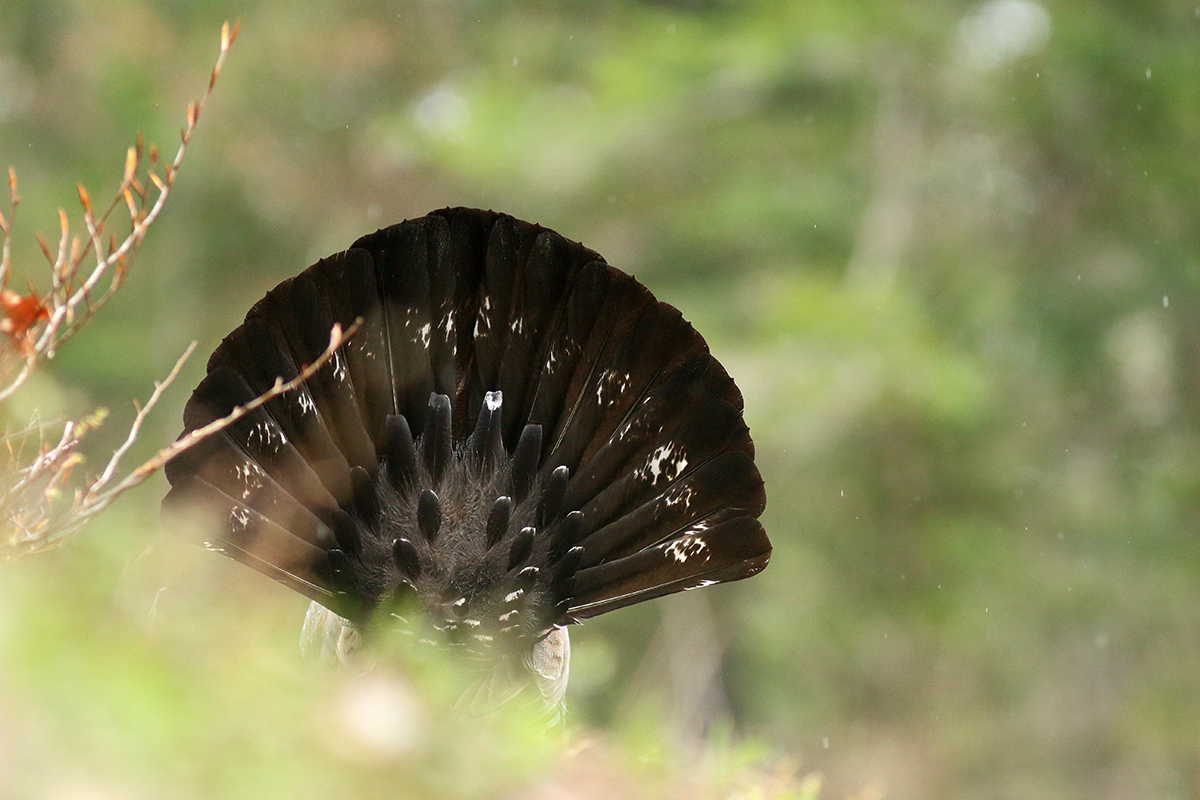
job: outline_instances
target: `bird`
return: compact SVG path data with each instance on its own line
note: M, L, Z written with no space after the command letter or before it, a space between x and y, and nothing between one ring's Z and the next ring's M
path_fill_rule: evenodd
M767 566L773 548L759 520L767 502L740 391L701 336L676 309L590 249L547 228L487 209L446 208L368 234L268 291L215 349L184 410L184 436L228 415L319 360L334 325L359 326L304 384L272 399L168 461L164 514L210 515L203 544L299 592L312 602L303 627L302 648L326 660L341 661L384 625L463 653L478 676L459 701L474 710L498 707L522 694L561 717L569 671L569 625L652 598L755 575Z

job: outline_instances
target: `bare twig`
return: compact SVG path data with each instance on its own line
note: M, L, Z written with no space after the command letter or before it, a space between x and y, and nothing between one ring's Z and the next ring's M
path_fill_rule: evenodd
M276 397L295 390L315 374L326 362L330 360L341 345L358 330L363 320L359 319L344 332L338 323L331 328L329 344L313 363L306 367L294 378L286 382L278 376L271 389L242 406L235 407L229 414L183 436L135 469L113 487L99 492L89 491L89 498L94 494L94 503L98 505L96 511L102 510L118 495L138 485L173 458L209 436L222 430ZM113 464L128 447L136 436L136 430L131 430L130 438L114 456L105 474L109 475L114 469ZM160 389L156 384L156 390L144 410L148 412L160 393ZM134 426L140 426L144 414L140 412ZM178 371L179 363L168 380Z
M195 350L197 344L194 340L179 358L170 372L162 381L156 381L154 390L144 406L140 406L135 402L136 415L125 440L114 452L101 475L92 483L84 497L84 505L96 499L113 478L119 466L121 460L135 442L146 417L159 400L163 392L176 378L183 365Z
M148 230L164 207L200 116L210 97L228 52L239 30L226 24L222 28L219 52L202 98L189 104L178 150L160 177L157 150L152 147L144 160L141 143L127 151L123 176L118 190L104 214L97 216L89 193L81 184L78 190L87 236L86 248L72 234L66 211L59 209L60 235L56 252L52 253L43 236L38 239L51 266L51 289L46 298L24 297L6 289L10 263L12 217L19 200L15 173L9 168L10 216L0 215L3 245L0 255L0 290L6 291L2 332L7 333L11 347L0 347L1 366L11 376L0 388L0 402L16 393L42 361L53 358L57 348L75 334L120 289L131 261ZM129 214L131 230L119 243L109 233L110 243L105 247L106 221L111 210L123 204ZM88 255L96 262L83 274ZM137 179L144 164L146 181Z
M0 231L3 235L2 244L0 244L0 288L6 287L10 269L12 224L20 199L17 189L17 181L15 172L10 166L8 170L10 209L7 217L0 212Z
M0 494L0 507L7 531L0 543L0 558L10 559L55 547L105 509L122 494L140 484L169 461L205 438L219 432L276 397L295 390L316 373L357 330L362 322L360 318L345 331L337 323L331 328L329 345L315 360L291 380L285 381L280 376L269 390L245 405L236 407L227 415L180 438L117 481L121 461L133 445L147 416L176 377L196 345L192 343L163 380L156 382L152 394L143 406L139 406L126 439L114 453L99 476L72 491L69 502L64 498L73 470L84 461L77 448L85 434L99 424L102 414L81 422L66 422L57 444L51 447L43 444L32 464L14 473L14 479Z
M101 214L85 187L77 185L85 238L73 235L67 211L59 209L59 237L54 249L40 232L36 236L50 268L50 291L41 297L31 288L26 295L10 289L13 222L20 199L15 171L8 169L9 211L0 215L0 335L0 381L0 402L20 389L40 363L53 357L58 347L79 331L122 285L133 257L166 203L203 109L210 98L239 26L222 26L219 52L202 98L189 104L179 146L171 163L162 166L156 147L144 148L141 138L127 151L120 186ZM140 483L172 457L204 437L193 433L118 480L122 461L136 441L145 420L196 346L193 342L164 380L158 383L144 406L135 405L136 416L123 443L116 449L98 477L77 481L76 474L85 457L77 451L83 438L106 418L104 409L82 420L63 422L60 435L47 437L46 429L36 418L22 433L2 438L9 455L7 469L0 470L0 560L54 547L111 504L120 494ZM296 386L328 359L343 339L341 330L334 328L330 349L296 380L285 384L280 380L268 395L273 397ZM128 213L129 233L119 240L107 228L110 215L120 207ZM210 434L239 418L237 411L205 429ZM36 454L29 460L25 442L36 440Z

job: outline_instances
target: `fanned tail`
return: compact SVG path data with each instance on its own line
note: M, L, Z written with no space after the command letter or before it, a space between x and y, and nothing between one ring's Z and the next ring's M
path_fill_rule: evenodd
M300 592L344 617L360 621L391 600L415 599L443 632L482 646L503 637L536 642L558 626L664 594L751 576L766 566L772 546L757 519L766 501L737 387L682 315L597 254L544 228L485 210L447 209L376 232L271 290L216 350L184 413L186 432L219 418L311 364L327 345L330 327L362 320L361 328L303 387L268 403L168 464L168 506L200 504L220 517L208 545Z

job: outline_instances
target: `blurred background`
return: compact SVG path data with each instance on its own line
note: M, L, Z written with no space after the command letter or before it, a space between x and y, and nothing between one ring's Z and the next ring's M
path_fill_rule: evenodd
M1195 2L1088 3L1077 0L946 2L351 0L4 2L0 9L0 164L15 167L24 199L17 216L14 287L49 282L34 230L57 236L56 207L77 208L76 180L100 198L115 190L136 132L173 154L187 102L203 92L223 19L243 25L170 198L117 298L0 414L9 428L111 410L89 447L101 465L152 388L192 339L201 347L142 435L136 455L147 457L178 434L182 406L210 351L268 288L365 233L448 204L493 208L548 226L599 251L693 321L741 387L769 496L764 522L776 547L771 567L754 580L645 604L575 628L567 743L432 716L421 693L389 664L364 677L326 673L299 662L296 644L306 600L161 528L162 477L131 493L66 546L0 568L0 798L593 797L809 797L836 798L1200 798L1200 9Z

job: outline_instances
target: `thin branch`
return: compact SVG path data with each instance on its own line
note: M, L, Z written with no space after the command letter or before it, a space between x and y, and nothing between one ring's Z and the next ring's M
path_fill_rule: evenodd
M0 246L0 289L6 288L10 272L11 246L12 225L20 199L17 188L17 181L15 172L10 166L8 171L10 210L7 216L0 214L0 228L3 234L3 240Z
M156 381L154 391L144 405L139 408L135 401L136 414L125 441L115 450L102 473L91 486L84 498L85 503L91 500L111 481L119 466L121 460L135 442L145 419L159 400L164 390L173 383L186 361L195 350L197 343L193 340L179 358L170 372L162 381Z
M127 151L121 183L105 213L97 218L91 197L82 185L77 186L89 245L85 249L78 238L72 236L66 210L59 210L60 236L57 250L53 255L47 242L39 234L39 242L51 266L51 289L45 300L45 312L19 325L10 320L6 331L13 345L8 355L21 354L21 366L0 390L0 403L9 398L22 386L41 362L54 357L56 349L78 332L122 285L131 261L166 202L202 112L211 97L228 52L238 33L237 23L231 28L227 23L222 26L219 54L211 70L208 86L200 99L189 104L179 146L163 177L154 172L159 160L157 150L151 146L146 163L147 183L140 182L136 176L142 163L142 142ZM131 229L127 237L106 247L103 240L108 212L122 204L129 211ZM0 259L0 290L9 274L12 218L11 212L7 219L0 215L0 226L4 236ZM11 207L14 212L18 200L15 173L9 169ZM84 278L79 275L88 252L96 261ZM158 190L151 204L147 188L150 183ZM108 282L98 297L95 292L106 277Z
M301 370L297 377L285 382L278 376L271 389L242 406L237 406L226 416L185 435L133 471L122 483L133 481L126 488L132 488L169 461L205 438L227 427L276 397L295 390L315 374L335 353L343 343L357 332L364 320L359 318L343 332L340 324L334 324L331 330L329 344L313 363Z
M43 298L31 288L25 296L9 288L14 217L19 200L16 173L9 167L9 211L0 218L0 403L18 391L41 362L54 357L57 348L79 331L122 285L134 255L165 205L202 112L211 97L228 52L237 35L239 26L222 25L219 51L202 98L189 104L179 146L164 170L156 147L144 148L141 136L126 152L120 186L105 207L97 206L84 186L77 186L85 235L74 235L66 210L59 209L59 237L55 249L39 231L36 237L50 267L50 288ZM9 469L0 472L0 560L54 547L104 509L123 492L140 483L169 459L204 437L192 433L119 480L122 462L136 441L147 418L196 346L192 343L142 407L135 402L136 414L124 442L114 451L98 478L75 481L75 469L85 460L77 450L84 437L105 419L103 409L84 419L62 423L61 433L47 441L46 429L35 419L21 434L21 442L5 435ZM278 382L269 397L293 388L323 364L344 339L340 328L333 329L330 350L293 382ZM107 231L110 215L120 207L129 213L129 232L122 240ZM35 456L26 463L24 440L37 435ZM225 425L239 418L231 414ZM224 425L207 426L217 431Z
M314 361L288 382L278 377L270 389L244 405L236 407L227 415L185 435L117 481L121 461L136 441L146 418L175 379L196 345L192 343L163 380L155 382L155 388L145 404L138 408L125 440L114 452L100 475L73 492L68 505L63 497L73 469L83 462L76 450L84 434L97 425L101 414L82 422L67 422L56 445L48 448L43 446L39 455L0 496L0 505L11 531L0 543L0 557L13 558L54 547L83 526L125 492L139 485L169 461L207 437L216 434L275 398L295 390L322 368L363 323L360 317L344 331L337 323L331 328L329 345Z

